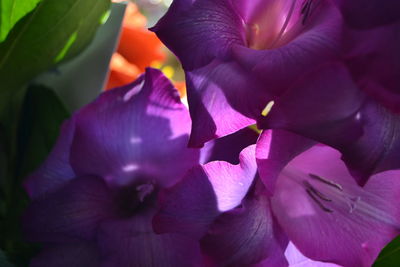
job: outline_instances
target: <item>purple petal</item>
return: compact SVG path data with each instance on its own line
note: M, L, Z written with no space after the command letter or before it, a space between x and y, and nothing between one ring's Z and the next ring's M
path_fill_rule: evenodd
M40 254L31 261L30 267L47 267L51 266L64 267L98 267L100 264L100 258L98 250L95 245L91 243L80 242L78 243L74 243L58 245L54 245L46 247Z
M202 250L213 259L217 266L248 266L259 262L268 257L268 260L272 262L284 262L284 250L287 243L287 239L276 224L271 214L269 207L269 201L266 197L260 196L261 197L248 199L244 200L242 206L222 214L218 217L210 228L207 234L201 241Z
M177 232L198 238L202 236L213 221L219 214L234 208L239 205L246 194L256 174L255 151L254 145L243 150L240 156L240 165L234 165L221 161L211 162L203 166L200 166L189 171L185 178L171 188L162 192L160 199L160 204L161 208L159 212L155 217L153 224L156 231L160 233L173 232Z
M363 135L355 142L350 145L340 147L344 160L351 170L354 177L356 177L361 185L364 185L370 176L375 173L393 169L400 169L400 139L399 135L400 127L400 116L393 114L376 103L369 101L364 106L358 114L363 126Z
M184 267L189 266L201 266L201 257L198 242L178 234L166 234L158 235L153 233L151 225L151 214L140 214L126 220L116 220L103 223L98 236L98 241L100 245L103 258L103 266L107 267L122 266L126 267L147 266L161 266L170 267L180 266Z
M232 164L239 164L239 155L242 150L248 146L255 144L259 135L256 131L248 127L247 127L232 134L206 143L202 151L205 155L204 154L205 161L200 163L206 163L212 161L226 161Z
M290 161L296 156L314 144L315 142L287 131L281 130L264 130L257 142L256 157L259 175L269 194L273 195L276 181L280 172L287 164Z
M395 0L387 0L383 1L379 0L350 0L352 1L344 0L335 0L335 1L342 11L347 23L353 27L360 28L368 28L388 24L400 19L400 5L399 1Z
M96 175L104 178L109 184L118 185L124 185L136 182L151 182L163 186L169 186L175 183L190 168L199 161L199 150L187 149L188 136L191 124L189 114L186 108L181 102L176 90L165 76L160 71L153 69L147 69L146 74L132 84L103 93L98 99L84 108L76 114L76 131L71 151L71 164L78 175Z
M314 261L306 257L296 248L292 242L289 242L285 252L286 259L288 260L289 264L290 267L341 267L341 266L331 263L327 263Z
M160 39L165 43L167 47L177 55L183 65L184 69L189 70L203 66L209 63L215 58L223 59L227 56L233 43L240 44L244 44L243 27L242 22L229 0L222 0L218 1L210 0L202 0L190 1L181 0L174 1L165 16L151 30L155 32Z
M303 28L286 44L276 48L260 50L256 50L240 45L234 45L232 49L233 56L237 62L258 76L270 90L276 91L288 86L296 79L320 65L338 57L340 50L341 52L342 22L341 15L335 6L328 1L320 1L319 5L313 12L314 14L306 25L299 25L297 26Z
M51 152L45 162L32 174L24 181L24 187L28 194L33 200L45 194L54 192L75 177L75 175L69 163L70 148L75 129L75 123L74 118L65 122L62 126L59 137Z
M400 113L400 82L397 75L400 71L400 52L398 48L400 45L400 37L398 33L400 30L400 22L397 23L389 26L375 28L368 30L348 30L345 40L346 46L346 63L359 87L363 89L366 93L379 102L396 113Z
M75 238L90 240L94 238L97 230L98 223L105 218L113 217L115 213L111 193L102 179L91 177L79 177L71 181L61 189L53 193L37 199L31 203L24 215L23 219L24 231L28 240L38 242L63 242L77 239Z
M204 67L193 71L187 72L188 98L191 116L193 122L190 143L191 146L202 146L205 142L217 137L228 135L237 131L245 127L255 123L255 118L259 117L263 108L271 100L271 96L265 91L265 86L235 63L224 63L216 60Z
M341 64L329 64L297 81L297 83L282 95L275 103L270 112L263 121L260 122L260 128L272 128L285 129L306 137L335 147L348 144L352 142L361 135L361 124L355 115L361 107L365 99L362 93L354 84L347 70Z
M397 202L400 191L399 171L390 171L374 175L364 188L357 185L344 164L340 159L340 153L326 146L317 145L297 157L289 163L278 178L275 193L271 200L273 212L284 231L297 248L307 257L313 260L330 262L345 266L370 266L384 246L400 233L400 208Z

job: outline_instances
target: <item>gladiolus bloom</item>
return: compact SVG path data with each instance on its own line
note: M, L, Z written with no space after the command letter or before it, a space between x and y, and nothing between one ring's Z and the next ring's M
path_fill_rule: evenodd
M356 184L342 160L339 152L325 145L315 144L298 136L282 131L266 131L257 144L257 148L251 145L242 151L239 165L234 165L224 162L211 162L189 172L184 179L170 189L163 192L161 208L154 221L155 229L161 233L171 232L184 233L200 240L202 250L216 266L245 266L255 264L255 266L287 266L293 259L284 255L290 240L303 256L313 261L333 263L342 266L370 266L384 246L400 233L400 208L396 201L400 193L399 170L384 171L371 176L364 188ZM286 141L294 146L280 146L275 140ZM266 173L270 174L262 178L263 184L259 178Z
M153 69L147 69L145 74L129 85L104 92L99 98L76 113L64 125L56 146L41 167L26 180L25 187L32 201L24 216L24 230L28 240L43 243L44 250L32 262L32 266L119 266L197 266L202 262L198 242L188 237L178 234L168 234L158 235L153 232L151 221L157 209L157 199L159 191L176 183L192 167L209 159L220 159L236 162L238 153L243 147L255 142L255 134L250 131L243 131L222 141L207 145L203 150L187 148L191 122L187 108L181 103L178 92L160 71Z

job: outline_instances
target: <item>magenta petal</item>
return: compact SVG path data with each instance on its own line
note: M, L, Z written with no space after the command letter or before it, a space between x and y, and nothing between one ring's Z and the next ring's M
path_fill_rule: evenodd
M351 76L342 64L330 64L302 78L276 101L271 111L260 124L260 128L274 128L285 129L314 140L336 147L352 142L361 135L361 125L355 116L357 112L361 107L365 99L362 93L353 82Z
M257 142L256 155L257 164L258 168L258 172L262 181L266 188L268 193L273 194L275 187L276 180L280 172L286 165L291 160L300 153L312 146L315 142L298 135L282 130L264 130Z
M188 96L191 117L193 121L190 142L190 146L202 146L205 142L217 137L228 135L250 125L255 123L255 118L259 117L263 108L271 100L271 96L265 91L265 86L256 79L251 77L251 73L247 72L235 63L224 63L216 60L204 67L193 71L187 72Z
M81 239L92 240L95 236L98 224L102 220L114 216L115 212L112 200L111 193L102 179L91 177L78 177L71 181L61 189L42 198L39 198L33 201L25 213L23 219L24 231L28 240L38 242L54 242L75 240L77 238Z
M74 119L70 119L63 124L60 133L59 137L51 152L45 162L33 173L24 181L24 187L31 198L35 199L44 194L54 192L76 176L69 163L70 148L75 129L75 123Z
M256 50L240 45L234 45L232 49L233 56L237 61L240 64L248 70L251 71L264 81L266 86L271 90L290 85L293 80L317 67L322 64L337 58L341 50L342 26L342 20L341 15L335 6L328 1L320 1L320 5L314 12L315 14L307 24L300 34L296 35L294 39L286 44L277 48L261 50Z
M55 266L60 267L96 267L100 266L100 256L97 247L91 243L80 242L78 243L74 243L58 245L54 245L46 247L40 254L31 261L30 267L51 267Z
M306 257L296 248L292 242L289 242L289 243L285 251L285 256L288 262L289 262L289 266L298 267L343 267L337 264L321 262L314 261Z
M192 1L178 0L173 3L164 17L159 21L155 27L151 28L166 45L172 51L178 56L185 70L191 70L195 68L201 67L209 63L215 58L224 59L229 53L232 43L243 44L244 36L244 29L240 18L233 8L231 1L227 0L213 1L215 0L200 0Z
M96 175L104 178L109 184L122 185L138 182L152 182L162 186L169 186L175 183L189 168L198 163L200 151L187 148L188 136L191 124L188 110L181 102L177 91L165 76L159 71L154 69L147 69L146 74L132 84L105 92L98 99L81 110L76 115L76 131L71 151L71 163L75 171L80 175ZM178 161L179 167L175 166Z
M234 165L221 161L211 162L203 166L200 166L189 171L185 178L171 188L162 192L160 199L161 209L155 217L153 224L156 231L160 233L173 232L177 232L198 238L204 234L208 227L219 214L234 208L239 205L246 194L256 174L255 151L254 145L243 150L240 156L240 165Z
M268 257L270 262L284 262L284 250L287 243L287 239L276 224L271 214L269 207L269 200L265 197L261 196L258 198L244 200L242 206L222 214L214 222L201 242L202 249L207 255L213 259L217 266L248 266L259 262Z
M232 134L209 142L205 144L204 148L202 148L202 152L207 151L205 162L201 163L206 163L212 161L226 161L232 164L239 164L239 155L242 150L248 146L256 143L259 135L256 131L248 127L247 127Z
M400 233L400 208L397 202L400 191L399 171L390 171L374 175L369 181L364 188L357 185L344 164L340 159L340 153L326 146L317 145L297 157L289 163L278 178L275 193L271 200L273 211L281 227L298 249L307 257L313 260L330 262L345 266L370 266L384 246Z
M147 266L172 267L201 266L201 257L198 242L178 234L166 234L158 235L154 233L151 228L151 218L150 214L139 214L127 220L115 220L103 223L98 236L98 241L100 245L103 259L103 267L110 267L121 266L128 267Z

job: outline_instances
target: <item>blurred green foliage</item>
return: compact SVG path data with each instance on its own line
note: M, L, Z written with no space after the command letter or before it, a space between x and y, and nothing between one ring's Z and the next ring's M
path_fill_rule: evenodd
M7 189L5 197L5 213L0 221L0 242L1 248L5 250L9 259L18 266L26 266L30 258L36 252L36 248L25 242L22 237L20 230L20 220L21 214L27 205L28 199L21 185L24 178L35 169L43 162L51 150L58 136L62 122L70 116L62 103L51 89L41 86L30 86L24 99L19 123L17 139L17 157L14 168L13 179L8 180Z
M35 8L36 6L41 0L0 0L0 42L4 41L10 31L17 22Z
M110 0L64 0L60 1L48 0L42 0L34 10L20 20L12 29L4 42L0 43L0 121L4 121L8 114L12 113L9 103L16 90L20 90L25 84L37 75L51 67L62 60L68 59L76 55L84 49L92 39L98 27L101 23L101 18L108 12L110 5ZM74 36L72 43L71 36Z
M383 249L373 266L376 267L396 267L400 266L400 236L396 238L389 244Z

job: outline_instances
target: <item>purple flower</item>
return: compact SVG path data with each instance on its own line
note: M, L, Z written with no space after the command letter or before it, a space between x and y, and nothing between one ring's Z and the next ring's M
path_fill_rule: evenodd
M290 88L276 100L274 105L268 115L259 124L259 128L266 128L285 129L336 148L343 154L343 159L358 182L363 185L372 174L386 170L400 169L400 138L397 133L400 126L400 116L392 113L362 91L357 86L346 67L342 64L329 64L308 75L317 77L313 80L306 76L298 82L297 86Z
M180 101L178 93L167 79L157 70L147 69L145 74L131 84L105 92L97 100L83 108L64 124L58 141L50 155L40 168L26 180L25 187L32 201L24 216L24 231L29 241L43 243L44 250L32 262L32 266L115 266L197 266L202 262L198 242L180 234L168 234L158 235L153 232L151 221L157 209L157 199L159 191L174 184L181 179L188 169L209 159L219 159L237 162L237 150L255 142L255 132L243 130L236 135L208 145L203 150L187 148L191 123L189 112ZM229 154L223 152L229 146Z
M175 0L167 13L153 29L159 37L178 57L182 63L186 73L189 105L193 122L190 142L191 146L200 146L205 142L214 138L226 135L262 119L264 109L270 101L276 99L290 87L295 87L298 79L327 62L338 59L342 48L342 21L340 12L331 1L316 1L258 0L252 1L242 0L236 1L224 0L220 1L206 0Z
M162 206L154 221L155 229L159 232L179 232L200 239L202 251L215 266L243 266L247 265L264 266L285 266L295 261L293 253L284 251L294 250L288 246L289 239L303 256L313 261L333 263L343 266L371 266L381 249L396 236L400 233L400 207L396 204L400 193L399 170L392 170L378 173L372 176L364 187L357 185L342 160L339 152L327 146L313 143L291 133L277 130L264 132L257 145L246 148L241 154L239 166L223 162L211 162L189 172L183 180L163 193ZM291 145L281 146L286 141Z

